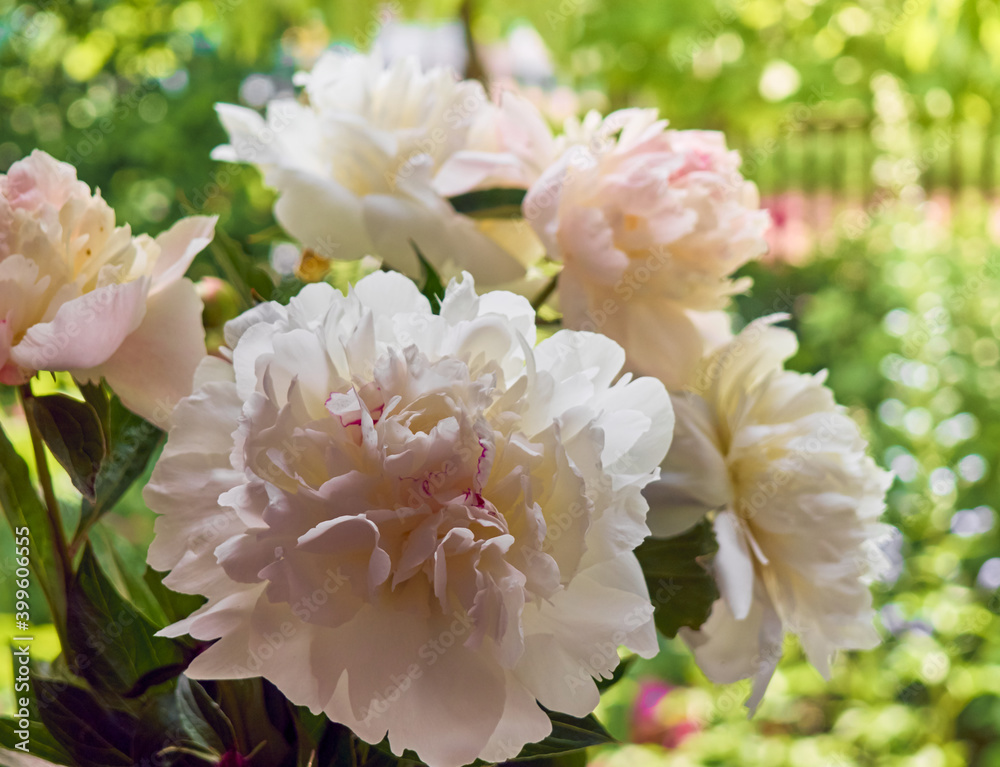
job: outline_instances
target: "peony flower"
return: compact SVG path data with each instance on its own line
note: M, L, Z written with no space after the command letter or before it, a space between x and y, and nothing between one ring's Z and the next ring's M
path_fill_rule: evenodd
M785 371L781 365L798 349L793 332L769 324L780 316L754 322L703 361L689 391L672 395L677 420L674 443L662 467L662 479L646 490L651 508L649 519L654 536L671 537L711 513L719 549L714 559L714 573L721 594L707 622L697 631L682 631L704 673L715 682L728 683L748 677L754 680L749 708L757 707L781 656L784 633L797 634L810 662L827 677L831 658L838 649L868 649L878 644L868 583L884 563L876 543L889 529L877 522L891 477L870 459L856 423L835 403L824 376Z
M0 177L0 382L11 385L25 384L37 371L68 371L80 381L106 380L128 407L151 421L164 424L175 401L190 393L194 372L205 352L201 301L192 283L182 276L193 259L212 239L215 217L189 217L154 239L144 235L133 237L129 226L115 227L114 212L100 196L77 178L75 168L37 150Z
M745 290L749 281L729 279L736 269L764 252L768 213L759 209L756 187L739 175L739 153L726 150L723 134L701 131L669 131L654 110L622 110L602 120L593 112L581 123L567 124L564 152L530 189L523 210L551 256L563 263L558 293L566 327L599 331L618 341L626 349L629 369L660 378L671 388L679 388L697 366L705 350L690 313L724 309L731 295Z
M650 601L633 549L648 535L641 489L656 476L673 432L670 402L662 384L650 378L615 380L625 358L619 346L602 336L565 330L535 346L535 315L527 300L502 291L476 296L471 276L449 285L438 316L408 278L382 271L361 279L346 297L323 282L307 286L287 307L263 303L226 326L232 362L206 358L194 393L179 404L169 439L144 495L159 516L148 559L173 590L208 596L208 603L165 633L218 641L195 659L186 673L196 678L266 677L294 702L342 723L371 743L388 735L392 750L414 749L431 767L502 761L550 733L550 721L538 704L580 717L593 710L600 697L593 678L609 675L618 662L617 645L624 644L648 658L658 652Z
M261 167L265 182L280 193L274 210L279 223L305 247L326 257L353 261L369 254L381 257L386 265L417 279L422 272L414 244L445 279L465 268L484 286L517 281L541 250L529 227L495 219L477 220L458 214L446 198L495 186L528 187L552 158L552 137L547 125L530 103L512 94L504 94L499 104L491 103L478 81L458 81L451 69L435 68L423 73L414 57L385 64L380 54L327 52L310 72L298 74L309 103L284 98L269 103L266 120L253 110L226 104L218 105L219 116L230 137L230 144L217 148L212 157L232 162L249 162ZM454 253L464 254L460 262L450 260Z

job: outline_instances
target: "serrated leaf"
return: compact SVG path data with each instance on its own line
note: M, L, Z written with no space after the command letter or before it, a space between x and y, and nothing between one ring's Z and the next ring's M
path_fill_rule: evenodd
M129 713L105 707L97 698L85 689L59 681L32 676L32 684L35 697L38 704L37 715L56 741L70 754L78 767L128 767L133 764L130 756L132 739L136 728L136 719Z
M526 745L512 762L528 762L544 757L553 757L577 751L593 746L616 743L614 739L592 713L583 719L556 712L548 712L552 725L552 733L541 742Z
M17 537L28 536L30 552L29 563L38 584L44 593L56 624L61 623L65 614L65 585L59 576L60 570L56 563L56 550L51 538L50 529L46 508L38 496L31 482L28 466L16 451L0 427L0 505L9 524Z
M474 218L522 218L522 204L527 192L523 189L499 188L475 191L449 198L449 202L458 213Z
M69 650L74 672L86 679L98 690L106 690L123 696L137 694L137 684L144 682L147 686L166 681L156 673L169 677L168 670L175 676L182 668L185 660L179 645L168 639L154 636L157 629L149 620L118 593L105 576L93 555L91 548L87 546L67 599Z
M112 509L133 482L142 474L164 435L163 431L130 411L115 397L109 402L109 424L110 442L107 456L96 478L96 498L94 502L84 499L81 508L80 530L85 531L103 514Z
M658 630L667 637L674 637L681 627L698 628L707 620L713 604L720 596L714 579L706 565L718 548L710 520L704 520L683 534L667 539L647 538L636 550L655 609L654 618Z
M91 405L61 394L25 398L25 406L30 407L41 437L55 458L67 473L77 490L92 502L95 498L95 482L106 451L104 432L98 414Z

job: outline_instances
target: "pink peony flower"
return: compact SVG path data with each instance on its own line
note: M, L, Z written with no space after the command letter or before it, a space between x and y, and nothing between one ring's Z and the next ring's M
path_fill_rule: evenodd
M705 348L690 313L725 309L731 295L746 289L748 280L731 281L734 270L765 252L768 214L759 209L756 187L739 175L739 154L727 150L722 134L702 131L669 131L653 110L622 110L602 119L593 112L580 124L567 124L566 147L558 161L530 188L523 210L551 256L564 264L559 283L559 298L566 327L603 332L625 347L630 370L656 376L672 388L681 388L700 360Z
M206 351L201 320L202 304L192 283L182 276L193 259L212 239L215 217L186 217L155 239L142 235L133 237L129 226L116 227L113 209L84 183L77 180L75 168L37 150L0 177L0 382L11 385L26 383L37 371L68 371L81 381L105 379L127 406L144 417L163 425L175 403L191 391L194 371Z

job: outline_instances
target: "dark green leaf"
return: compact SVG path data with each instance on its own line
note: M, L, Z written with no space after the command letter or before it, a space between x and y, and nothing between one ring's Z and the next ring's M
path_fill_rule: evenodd
M111 510L136 478L142 474L163 437L163 431L125 408L117 398L113 398L109 407L110 442L108 454L96 479L96 501L92 503L85 499L81 507L80 530L86 531L103 513Z
M707 620L713 603L720 597L713 577L707 568L707 561L718 549L710 520L704 520L683 534L667 539L648 538L636 550L655 609L655 620L658 630L668 637L674 637L681 627L698 628Z
M438 274L434 268L427 260L415 242L411 241L411 244L419 260L424 277L423 284L421 292L430 302L432 310L436 313L438 312L445 293L445 288Z
M247 282L255 298L259 300L267 301L271 299L275 290L275 283L269 273L259 266L253 265L248 268L246 275Z
M61 620L65 610L65 586L60 581L54 545L51 540L50 528L45 507L32 486L28 467L0 428L0 504L17 540L26 536L29 540L30 566L57 622Z
M131 757L131 745L137 722L131 714L103 706L97 698L82 688L59 681L33 676L32 683L37 705L37 716L54 738L73 758L78 767L127 767L133 764Z
M457 212L475 218L522 218L522 204L527 190L506 188L491 189L471 192L450 198L449 201Z
M98 690L106 690L122 695L136 694L136 685L145 678L155 684L158 678L146 676L165 668L176 669L185 661L179 645L166 638L155 637L156 627L134 607L119 595L101 570L88 545L68 596L68 631L70 647L70 664L73 671L86 679Z
M106 451L104 432L98 414L91 405L61 394L27 398L24 405L31 408L41 436L53 455L69 476L77 490L92 502L95 498L95 482Z
M100 382L94 384L77 382L77 386L84 399L95 411L102 426L106 445L110 440L110 406L108 392L105 386Z
M331 723L319 745L317 767L324 765L331 767L342 765L350 765L354 767L422 767L423 763L413 752L407 750L401 758L392 752L386 739L375 745L371 745L357 737L347 728L339 724Z
M134 555L137 550L110 527L93 526L87 538L87 543L92 547L93 555L101 564L102 569L110 582L126 600L144 614L158 628L164 627L170 623L157 599L152 593L143 577L147 566L145 562L145 550L141 550L141 558Z
M167 619L165 625L184 619L201 606L205 602L205 598L198 595L188 595L172 591L163 585L162 581L166 574L157 571L147 566L143 576L143 580Z
M584 749L574 751L552 756L534 758L527 760L518 760L520 764L527 764L533 767L585 767L588 762L587 751Z
M178 718L186 732L190 733L196 742L220 752L239 749L234 728L232 723L220 707L197 681L193 681L182 675L179 679L175 695L177 703Z
M298 294L307 283L295 276L285 276L278 285L274 287L270 300L286 305Z
M150 697L141 711L132 743L131 754L135 765L158 765L162 767L207 767L211 762L183 751L191 750L207 756L213 755L217 758L220 752L218 741L214 747L207 746L178 710L177 694L164 694Z
M597 686L599 691L603 692L619 682L624 677L628 670L635 663L636 656L632 655L620 661L613 673L611 679L601 679L597 680Z
M593 746L615 743L615 740L592 714L580 719L556 712L548 712L553 728L551 734L539 743L526 745L512 762L528 762L543 757L552 757L570 753Z
M250 679L221 680L206 688L233 726L240 753L248 754L259 748L252 764L279 767L295 765L298 754L294 724L287 720L283 713L274 711L274 698L279 698L286 709L290 708L285 698L268 682L258 677Z
M43 759L55 764L72 766L74 762L67 752L60 745L42 722L37 719L33 713L27 722L28 744L29 752L32 756ZM0 744L5 748L14 750L18 743L24 743L23 739L17 733L21 728L19 719L2 718L0 722ZM5 764L2 753L0 754L0 765ZM24 754L24 750L16 749L16 753Z

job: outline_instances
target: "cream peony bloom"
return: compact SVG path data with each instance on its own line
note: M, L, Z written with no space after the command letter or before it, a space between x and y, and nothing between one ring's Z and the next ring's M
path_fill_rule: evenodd
M154 239L144 235L133 237L128 226L116 227L114 212L101 197L77 178L73 167L37 150L0 177L0 382L11 385L26 383L37 371L68 371L82 381L105 379L129 408L162 426L176 401L191 392L194 371L206 352L201 318L202 304L193 284L182 276L193 259L212 239L215 217L187 217Z
M195 392L178 406L173 429L144 496L159 517L148 559L174 591L207 595L207 604L165 633L218 641L194 660L187 673L195 678L267 677L293 701L345 724L370 743L388 736L393 750L413 749L433 767L506 760L550 732L550 721L539 705L582 717L600 700L594 680L615 668L620 643L649 658L658 651L650 601L633 549L648 535L641 489L653 479L670 443L673 421L669 398L659 381L617 376L625 358L617 344L600 335L563 331L535 346L535 314L525 299L500 291L477 297L471 276L450 284L438 316L406 277L380 271L360 280L346 298L327 284L308 285L287 307L265 303L229 323L225 331L233 362L206 358Z
M721 684L752 677L754 684L748 707L755 710L781 656L785 632L797 634L810 662L827 677L830 660L838 649L868 649L878 644L868 583L884 563L877 542L889 529L877 522L891 478L869 458L857 425L835 402L822 374L813 376L784 370L781 364L798 349L793 332L771 326L772 318L755 322L704 360L689 391L672 395L677 421L674 441L662 469L662 480L647 487L652 534L664 537L676 535L711 512L719 548L714 560L715 576L722 596L700 631L682 631L705 675Z
M389 266L416 279L422 274L414 243L445 279L467 269L481 285L498 285L522 278L527 265L541 255L541 247L529 228L506 220L477 220L458 214L446 198L495 186L527 188L553 158L554 144L549 128L532 104L513 93L504 93L498 105L491 102L477 81L458 81L452 70L437 68L422 73L416 59L406 58L387 65L379 54L327 52L310 72L297 76L308 102L279 98L268 105L266 120L253 110L226 104L217 105L219 116L230 137L230 144L216 148L212 157L232 162L249 162L261 167L265 182L280 193L274 209L279 223L303 245L327 258L353 260L375 254ZM460 263L450 260L455 253L463 254Z
M532 186L524 202L524 214L540 236L550 256L563 263L558 293L566 327L599 331L616 340L626 349L629 369L660 378L671 388L680 388L706 351L690 313L724 309L731 295L746 289L748 282L728 279L738 267L766 252L767 212L760 210L756 187L739 175L739 153L726 150L723 134L700 131L670 131L654 110L622 110L603 119L593 112L581 123L567 123L562 157Z

